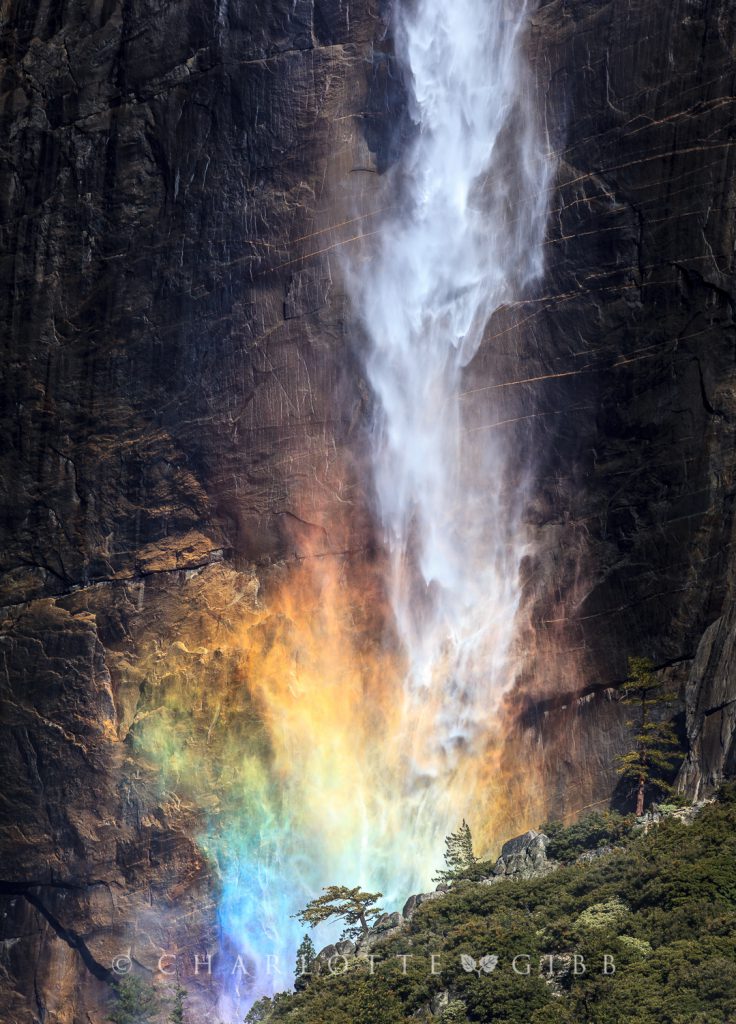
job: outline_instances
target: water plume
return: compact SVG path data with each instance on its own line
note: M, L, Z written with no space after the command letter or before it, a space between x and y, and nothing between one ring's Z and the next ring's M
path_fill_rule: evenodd
M470 817L478 782L469 778L488 743L494 709L514 678L513 645L520 594L519 567L527 543L521 521L524 475L500 436L473 442L465 427L460 396L463 372L478 350L491 314L540 273L549 169L520 42L529 7L506 0L422 0L399 9L396 52L406 68L415 138L387 187L401 192L400 212L383 222L371 260L349 270L348 277L370 348L364 365L378 405L372 447L372 467L377 512L390 558L390 590L397 628L410 666L403 687L401 732L406 743L402 787L415 849L438 848L442 835L464 810Z
M352 297L368 343L364 368L375 397L376 415L370 450L376 521L384 549L374 562L352 566L349 558L319 556L275 570L253 602L229 600L222 615L211 617L208 604L179 630L198 634L203 651L196 666L186 665L187 650L158 645L149 670L150 706L137 725L139 749L164 769L164 785L187 794L204 812L203 845L221 885L220 920L224 934L253 970L225 1014L263 994L286 987L301 930L290 916L327 884L359 885L386 893L386 909L396 909L410 892L426 888L441 861L444 835L466 816L482 850L508 808L504 806L494 712L515 675L514 642L520 596L519 567L527 542L521 522L524 474L498 432L470 433L461 399L464 371L481 347L489 317L540 272L548 167L521 45L528 6L507 0L418 0L397 9L396 51L406 73L414 135L400 163L386 177L382 205L400 210L381 223L369 261L345 269ZM285 975L269 976L263 969L269 954L279 954Z

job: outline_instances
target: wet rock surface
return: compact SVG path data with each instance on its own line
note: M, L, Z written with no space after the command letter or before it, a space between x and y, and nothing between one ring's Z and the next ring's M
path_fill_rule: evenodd
M693 750L682 779L691 795L711 788L734 763L732 642L733 618L736 383L734 315L734 126L729 113L733 105L734 10L732 2L574 2L551 0L535 13L530 48L559 170L550 215L545 283L532 300L499 314L474 372L488 376L499 349L509 360L507 380L530 381L507 389L513 402L504 418L531 417L516 439L537 470L527 517L539 548L526 567L530 665L509 705L516 722L508 750L524 748L540 777L556 781L562 811L585 809L617 784L613 756L627 745L625 709L616 701L615 688L625 677L628 655L650 656L680 698L672 714L686 717ZM523 330L534 337L533 349L518 342L524 365L513 365L514 342Z
M0 1018L11 1023L104 1021L112 958L133 950L134 969L151 977L159 954L175 950L183 972L218 941L212 878L194 841L203 823L193 805L163 793L154 767L142 761L129 732L146 684L141 651L158 636L199 649L201 622L229 602L247 600L253 563L361 544L359 516L350 515L359 536L349 538L341 523L358 487L344 447L360 401L343 343L345 295L332 282L326 253L356 233L342 225L373 178L388 107L370 98L373 78L391 79L390 53L373 42L386 33L381 13L366 5L281 0L244 6L114 2L92 6L74 1L66 5L9 3L3 13L2 146L0 150L0 308L4 346L1 598L3 612L3 929L10 981L0 995ZM212 1014L217 990L213 980L186 978L192 1005Z
M349 313L334 254L351 243L378 179L400 152L403 92L386 33L388 10L381 4L282 0L239 6L111 2L104 4L7 3L4 13L0 175L0 306L4 343L1 599L3 603L3 929L11 978L0 996L0 1018L17 1024L103 1021L111 959L133 945L148 950L142 971L172 947L191 959L217 941L212 881L193 839L201 824L193 807L162 796L154 770L137 756L128 734L144 687L133 670L147 637L183 629L183 608L214 617L250 592L253 572L285 557L365 549L371 540L359 464L367 398L348 338ZM477 415L532 417L512 427L521 462L535 467L527 517L539 550L524 568L536 659L510 703L514 752L545 779L560 813L606 799L615 784L614 758L627 744L626 713L615 698L628 653L650 654L681 689L691 752L683 774L690 792L705 792L735 765L733 526L736 378L733 312L733 5L730 1L552 0L535 13L529 47L558 165L549 227L547 276L536 295L494 317L484 346L468 370L468 385L534 380L478 399ZM211 1010L215 992L204 982L191 997ZM193 651L199 640L192 615L185 636Z

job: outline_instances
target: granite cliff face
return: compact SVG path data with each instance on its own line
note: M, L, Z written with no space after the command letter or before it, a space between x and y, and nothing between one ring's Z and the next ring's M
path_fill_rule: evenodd
M376 184L403 144L403 86L391 53L388 7L380 3L278 0L253 6L144 3L11 3L4 5L0 202L4 357L3 448L3 925L5 978L0 1014L7 1021L100 1021L112 957L135 946L147 971L171 948L190 960L217 939L212 878L193 839L200 825L194 805L160 792L154 769L137 755L128 735L148 685L138 663L174 638L181 659L201 660L200 644L286 560L336 554L348 561L373 551L359 462L369 398L348 339L353 331L335 256L369 227ZM734 3L729 0L552 1L534 14L528 46L559 167L551 203L546 280L535 295L497 314L467 375L470 388L501 367L507 380L546 378L509 389L498 419L530 416L513 427L521 456L537 468L528 520L539 538L538 556L526 566L527 604L535 627L528 672L510 703L510 750L543 773L560 810L575 810L613 790L612 758L626 742L625 716L614 698L629 653L649 653L681 689L690 752L682 778L690 793L704 792L734 767L736 715L733 568L734 427L733 160ZM193 984L193 998L206 1007L214 992L205 977Z
M355 232L343 227L338 190L326 201L328 183L371 181L379 158L364 139L383 139L391 72L378 44L386 28L374 8L284 0L255 6L126 3L10 4L3 11L2 278L4 357L3 620L4 926L6 976L0 1014L5 1021L101 1021L112 957L135 949L151 971L161 951L175 949L187 963L214 943L216 922L210 879L193 839L201 823L186 802L161 796L154 772L135 758L127 735L145 684L135 670L144 645L181 639L195 652L200 632L253 592L253 563L300 555L304 545L345 547L331 484L351 480L343 445L360 398L345 358L343 297L333 285L325 253ZM205 1005L211 997L206 975L189 986Z
M548 273L543 293L514 313L537 347L519 377L552 377L529 385L521 403L535 416L529 439L542 467L530 513L541 541L541 557L529 569L535 624L535 643L541 663L534 676L566 697L525 709L534 733L565 735L561 777L580 778L580 765L593 762L595 784L584 783L578 807L595 798L621 734L608 686L625 677L627 656L634 652L651 656L683 700L690 753L680 779L692 796L708 790L734 767L735 684L733 669L734 331L734 129L729 112L733 107L735 24L733 3L551 3L543 4L534 18L531 47L560 161L549 229ZM573 701L575 675L587 682L585 702Z

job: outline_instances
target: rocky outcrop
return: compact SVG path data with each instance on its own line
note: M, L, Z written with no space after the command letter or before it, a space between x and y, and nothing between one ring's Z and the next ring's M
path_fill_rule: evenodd
M317 973L342 973L346 968L346 963L357 957L368 957L374 948L400 932L404 924L411 916L411 912L407 915L398 912L382 913L369 928L356 937L355 941L344 939L321 949L317 955L315 968ZM422 898L412 896L407 903L407 907L411 900L423 902Z
M341 973L344 969L346 962L355 957L356 953L356 943L351 940L344 939L335 943L329 944L318 952L312 971L313 974L328 973Z
M696 798L720 785L725 778L736 774L736 601L729 599L724 606L724 613L709 626L701 639L691 666L685 688L685 702L690 750L680 776L681 787Z
M549 836L534 830L529 830L524 834L507 841L503 846L494 868L493 881L505 879L525 879L542 876L554 870L558 865L548 859L546 851L549 844Z
M430 901L441 898L444 894L444 890L439 888L431 892L412 895L408 898L402 910L402 917L408 921L418 908L420 906Z
M673 819L689 826L706 806L714 802L714 797L703 800L696 801L692 804L680 807L664 804L652 803L642 816L637 818L633 830L646 832L668 819Z

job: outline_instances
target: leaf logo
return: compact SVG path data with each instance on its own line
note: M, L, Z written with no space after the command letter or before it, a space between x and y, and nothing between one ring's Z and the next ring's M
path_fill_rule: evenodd
M499 959L497 955L487 955L483 956L476 962L472 956L463 953L460 958L461 965L464 971L468 973L475 973L480 977L482 973L489 974L493 972L498 965Z

